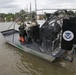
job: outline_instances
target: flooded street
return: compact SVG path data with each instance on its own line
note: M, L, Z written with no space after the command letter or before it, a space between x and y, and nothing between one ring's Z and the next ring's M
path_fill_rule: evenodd
M47 61L32 55L25 52L21 50L14 47L7 43L6 42L2 35L1 34L0 32L0 75L76 75L76 60L73 62L72 63L64 60L61 60L51 63ZM8 28L11 23L0 23L0 31L8 29Z

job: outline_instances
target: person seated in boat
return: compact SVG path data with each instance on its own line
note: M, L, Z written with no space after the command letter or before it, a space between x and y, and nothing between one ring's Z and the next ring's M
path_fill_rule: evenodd
M26 25L26 29L25 27L26 31L29 31L30 29L31 28L38 25L38 24L35 18L33 19L32 19L31 23L29 22L27 27Z
M25 29L26 25L22 22L20 22L19 25L20 25L18 29L19 29L19 40L22 42L26 41L25 40L25 36L27 35Z
M36 40L39 36L39 25L36 20L35 18L33 19L32 19L31 23L27 24L29 25L25 27L27 28L25 28L27 33L32 39Z

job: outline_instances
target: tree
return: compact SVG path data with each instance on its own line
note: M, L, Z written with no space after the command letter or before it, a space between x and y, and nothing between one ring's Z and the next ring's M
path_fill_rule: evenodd
M6 16L6 21L9 21L7 22L12 21L13 21L15 16L14 14L10 13L6 14L5 18Z
M74 11L68 11L68 14L71 15L75 15Z
M32 16L32 18L35 18L36 16L36 12L31 12Z
M20 14L23 15L21 14L25 14L25 12L22 8L22 10L20 10Z

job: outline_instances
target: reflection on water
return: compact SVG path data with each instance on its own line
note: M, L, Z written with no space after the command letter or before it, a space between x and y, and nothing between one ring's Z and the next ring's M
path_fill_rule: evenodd
M76 61L75 61L72 63L71 63L67 61L59 60L61 61L51 63L39 58L25 52L12 46L5 42L5 41L2 35L0 33L0 75L76 75L76 67L75 69L76 65ZM0 28L1 30L4 29L4 27L3 29L4 25L1 25Z

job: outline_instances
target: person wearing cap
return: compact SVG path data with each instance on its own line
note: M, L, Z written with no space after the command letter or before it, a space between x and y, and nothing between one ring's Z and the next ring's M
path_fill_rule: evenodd
M25 26L23 22L20 22L19 25L20 25L18 29L19 29L19 41L24 42L25 40L25 34L26 36L25 31Z
M25 27L26 31L29 31L31 27L37 26L38 24L35 18L33 19L32 19L31 23L28 24L28 26L26 26L26 29Z

